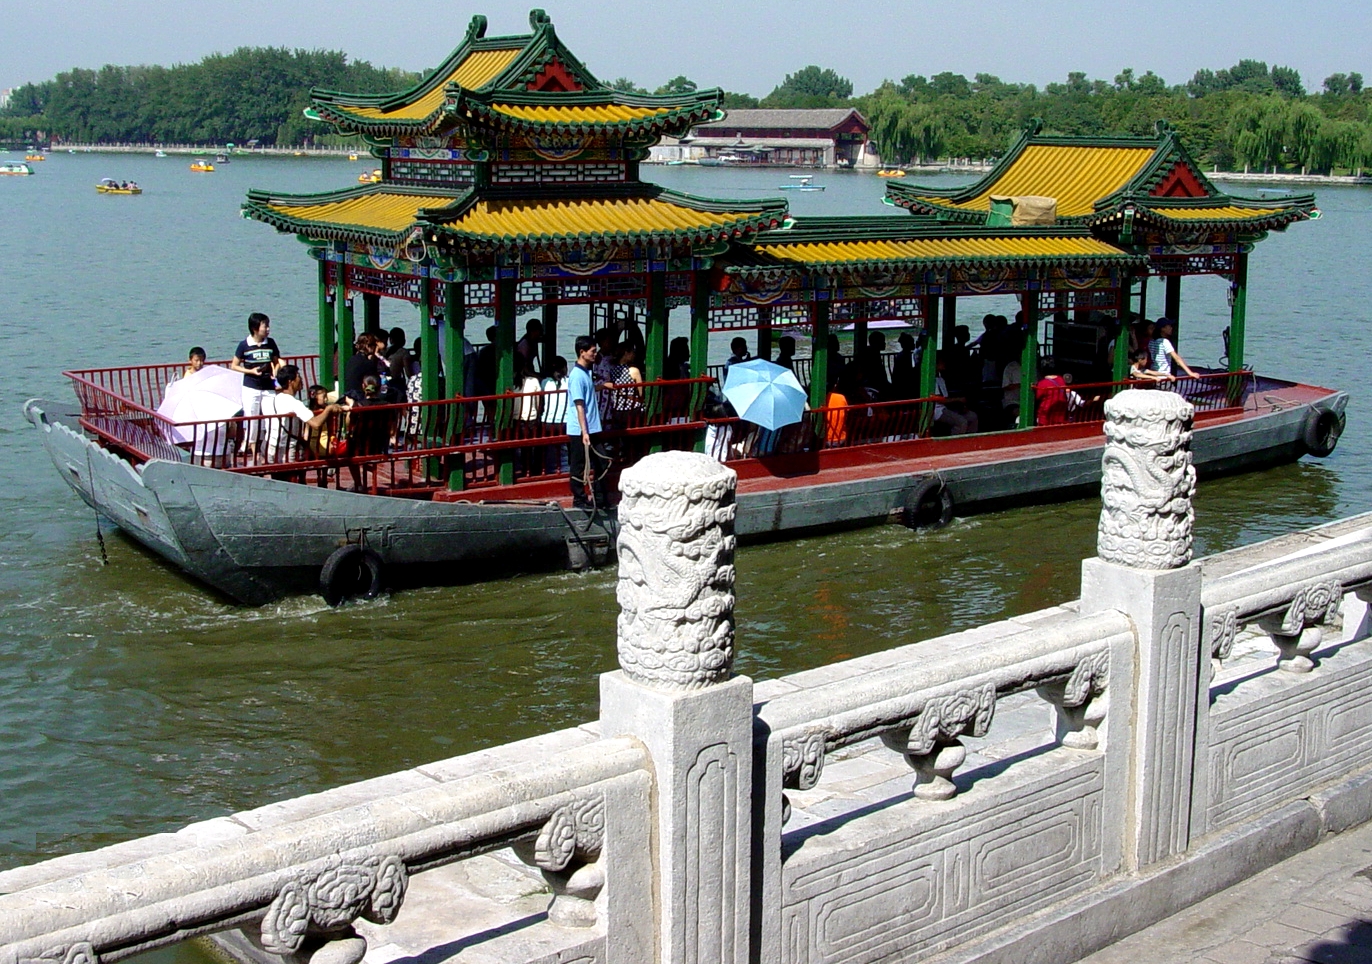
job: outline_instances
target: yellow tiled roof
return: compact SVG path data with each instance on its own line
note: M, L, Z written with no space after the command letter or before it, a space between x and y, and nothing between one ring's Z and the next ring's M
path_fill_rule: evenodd
M524 237L545 238L584 235L611 235L665 233L723 227L757 218L757 214L705 212L653 198L615 198L611 199L564 199L493 201L480 201L459 218L444 226L463 234L503 239Z
M836 264L856 262L1000 258L1034 258L1124 256L1125 252L1104 242L1088 237L1016 237L996 236L894 240L822 242L802 244L762 244L758 249L774 256L808 264Z
M500 74L515 58L524 47L515 48L472 51L444 81L416 100L391 110L384 110L372 107L357 107L345 105L335 105L333 109L368 118L412 120L421 120L430 116L443 105L445 94L444 88L452 82L468 89L478 89Z
M490 106L493 111L522 120L538 122L593 123L611 123L638 120L645 118L664 115L671 112L672 108L630 106L610 104L584 106L568 105L564 106L522 105L503 103L495 103Z
M418 209L441 207L453 200L431 195L416 195L376 192L351 198L302 206L278 204L267 204L269 210L284 217L296 220L398 233L414 225Z
M1238 220L1250 218L1269 217L1275 214L1280 214L1287 209L1260 208L1249 208L1230 205L1214 207L1148 207L1149 212L1155 216L1177 220Z
M935 206L980 211L989 211L991 195L1054 197L1057 201L1057 212L1062 218L1093 214L1095 201L1117 191L1132 179L1155 154L1154 147L1085 147L1054 145L1030 145L989 188L968 200L954 203L946 198L916 196L919 201Z

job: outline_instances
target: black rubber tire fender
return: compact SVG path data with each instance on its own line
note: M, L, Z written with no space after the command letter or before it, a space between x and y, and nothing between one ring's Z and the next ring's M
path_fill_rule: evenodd
M953 498L947 487L938 478L928 477L917 482L905 498L903 522L910 529L933 528L941 528L952 522L955 507Z
M320 592L327 604L334 607L349 599L358 598L370 599L379 596L383 589L383 577L384 565L380 555L373 550L356 544L351 544L336 549L325 562L320 573Z
M1302 429L1302 443L1310 455L1321 458L1329 456L1335 449L1346 424L1346 414L1330 409L1312 409L1308 414Z

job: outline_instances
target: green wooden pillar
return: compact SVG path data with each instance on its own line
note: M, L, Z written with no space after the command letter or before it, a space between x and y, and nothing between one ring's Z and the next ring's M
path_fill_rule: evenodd
M828 372L829 357L828 348L830 309L830 301L824 300L814 302L811 307L812 325L812 353L810 383L809 387L810 407L815 410L824 407L827 400Z
M1038 360L1038 347L1039 301L1037 292L1025 292L1022 296L1022 304L1025 326L1025 341L1021 361L1021 374L1019 428L1029 428L1034 425L1035 405L1034 385L1037 380Z
M1181 295L1181 276L1177 275L1165 276L1164 307L1164 315L1174 322L1174 344L1179 344L1180 326L1179 319Z
M944 347L952 346L955 340L956 316L956 308L957 298L953 295L944 295L942 299L942 329L939 344Z
M319 358L317 376L322 385L337 389L337 368L335 331L334 324L332 296L329 283L329 267L328 262L321 260L318 266L318 349Z
M661 271L653 271L648 274L647 297L647 312L645 322L645 353L643 374L646 382L662 378L666 355L668 328L666 293L666 273Z
M1230 335L1228 349L1229 370L1235 372L1243 370L1244 366L1247 265L1248 253L1237 253L1235 257L1235 267L1231 291L1232 298L1231 307Z
M382 332L380 316L380 295L365 293L362 296L363 308L364 331L379 336Z
M1137 313L1141 319L1147 317L1147 303L1149 274L1146 272L1137 278L1139 286L1138 299L1138 308Z
M939 325L939 299L935 296L929 296L924 299L926 341L921 355L919 377L919 397L927 397L934 394L937 374L936 366L938 349L940 344Z
M433 401L441 399L443 395L440 385L440 365L437 327L433 324L432 291L430 282L427 276L423 281L421 298L419 304L420 344L420 359L422 394L422 401Z
M1129 346L1130 327L1128 323L1132 277L1127 273L1121 273L1119 287L1116 292L1116 314L1119 324L1112 361L1112 380L1117 382L1126 380L1130 369Z
M334 303L336 328L338 341L339 367L340 374L345 370L345 359L351 357L355 340L353 303L344 283L335 287L335 298Z
M450 282L445 285L445 323L447 327L443 365L446 380L447 396L458 397L464 393L465 376L464 334L466 314L465 303L465 284ZM465 489L465 458L458 454L450 460L447 475L448 489L455 491ZM448 438L453 439L460 437L466 417L465 411L458 406L448 415L452 422Z
M710 274L705 269L693 272L690 311L690 373L692 378L703 377L707 371L709 342ZM693 390L692 412L699 411L703 408L704 388L698 384ZM694 444L695 451L704 452L704 431L698 434Z
M516 318L517 279L497 279L495 287L495 313L497 367L496 394L505 394L514 390L514 358ZM500 483L507 485L514 483L514 463L512 450L502 449L497 451L496 458ZM508 403L496 405L496 424L494 428L497 439L507 433L512 414Z
M556 284L545 284L543 294L545 301L542 307L543 336L540 354L543 369L545 373L551 370L552 360L558 353L558 305L556 299L559 289ZM574 359L569 359L569 366L576 363Z
M709 271L698 270L694 273L693 280L690 313L690 372L693 379L704 376L708 368L710 281Z

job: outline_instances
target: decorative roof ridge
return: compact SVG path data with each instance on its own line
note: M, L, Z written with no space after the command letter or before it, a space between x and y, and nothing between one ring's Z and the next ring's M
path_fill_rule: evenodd
M1259 210L1279 210L1295 207L1314 207L1316 203L1315 194L1289 195L1277 198L1253 198L1220 192L1212 196L1196 197L1158 197L1140 194L1132 194L1122 197L1121 203L1157 209L1178 209L1234 206Z
M530 11L529 20L533 32L521 53L499 73L483 86L482 90L507 89L515 85L525 85L553 59L559 60L567 70L579 79L585 89L592 90L608 89L558 38L550 16L543 10L537 8Z
M485 37L487 18L481 14L472 17L462 41L442 62L412 86L401 91L379 94L360 94L336 91L314 86L310 91L311 102L317 106L337 105L347 107L367 107L385 111L404 106L438 89L466 58L476 50L526 50L538 34L514 35L490 38Z

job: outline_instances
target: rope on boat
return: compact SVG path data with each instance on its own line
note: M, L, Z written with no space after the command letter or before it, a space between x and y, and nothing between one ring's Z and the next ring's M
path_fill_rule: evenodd
M94 515L97 541L100 551L102 566L108 566L108 557L100 522L100 513L98 507L95 479L89 445L86 450L86 457L90 486L92 506Z

